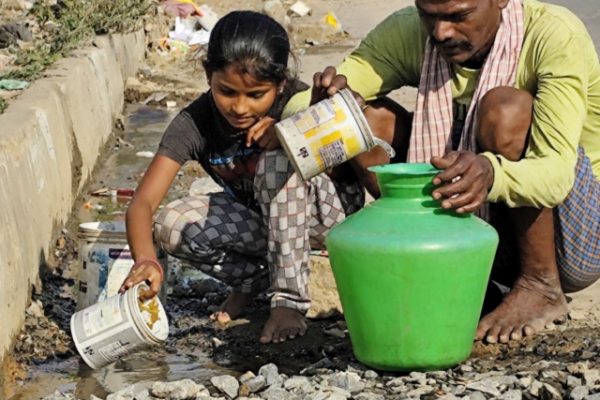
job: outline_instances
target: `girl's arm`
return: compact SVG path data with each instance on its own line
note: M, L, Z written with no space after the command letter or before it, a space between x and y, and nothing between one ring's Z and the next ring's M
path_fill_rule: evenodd
M159 154L152 161L134 195L126 215L127 233L128 240L135 263L120 289L121 293L133 286L145 281L149 281L151 288L143 295L147 298L152 298L159 292L163 277L162 270L159 266L154 245L152 229L153 221L153 216L169 189L181 166L178 162Z

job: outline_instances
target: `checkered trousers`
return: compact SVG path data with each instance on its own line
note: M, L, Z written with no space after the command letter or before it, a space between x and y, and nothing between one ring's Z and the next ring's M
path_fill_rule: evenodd
M271 306L293 308L305 313L310 308L310 300L308 290L309 262L309 254L311 246L323 248L326 236L330 229L350 215L364 206L365 192L360 184L342 184L334 182L326 174L322 174L304 183L295 172L287 156L282 149L263 153L258 165L254 184L256 199L260 206L268 235L268 250L267 259L269 264L271 284L268 293L271 297Z
M166 252L173 256L187 261L193 266L207 274L229 285L235 292L254 293L265 291L269 285L266 259L267 249L267 233L262 217L256 212L239 203L228 194L223 192L204 196L181 198L170 203L155 216L154 233L156 240Z
M600 278L600 183L593 173L591 162L581 147L578 153L578 159L575 170L575 181L574 186L563 204L554 209L554 219L556 258L562 286L565 292L574 292L584 289ZM494 266L493 279L509 285L515 277L516 269L519 263L517 245L505 206L501 204L493 204L491 210L491 223L498 231L500 238L500 242Z
M235 292L254 293L270 290L272 308L283 306L306 312L311 304L308 293L309 255L312 246L322 248L328 231L347 216L364 207L365 191L359 184L334 183L325 173L304 183L297 176L283 150L264 152L258 165L255 180L255 194L263 215L242 205L227 193L215 193L204 196L183 198L170 203L155 217L154 229L156 240L166 252L175 257L185 260L209 275L231 286Z

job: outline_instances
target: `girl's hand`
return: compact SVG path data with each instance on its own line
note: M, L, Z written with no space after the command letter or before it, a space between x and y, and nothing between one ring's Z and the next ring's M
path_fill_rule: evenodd
M249 147L254 143L266 150L273 150L281 147L280 143L275 130L274 126L277 121L270 117L264 117L248 130L246 146Z
M120 289L118 293L123 293L130 288L142 282L146 281L150 283L150 289L144 292L143 297L146 299L150 299L157 295L163 280L163 275L162 268L159 268L158 261L154 262L154 261L143 260L140 262L135 263Z

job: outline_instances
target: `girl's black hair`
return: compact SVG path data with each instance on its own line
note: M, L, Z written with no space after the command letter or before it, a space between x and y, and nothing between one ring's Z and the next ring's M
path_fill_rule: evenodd
M260 13L249 11L236 11L228 14L219 20L212 31L207 51L204 58L203 65L208 74L224 71L228 66L235 66L240 72L249 74L260 81L271 82L278 85L287 79L289 84L293 78L288 69L288 63L290 55L290 44L287 33L280 24L268 16Z

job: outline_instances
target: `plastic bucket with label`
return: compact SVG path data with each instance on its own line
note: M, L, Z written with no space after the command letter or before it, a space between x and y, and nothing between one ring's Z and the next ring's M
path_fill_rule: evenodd
M123 293L109 298L102 302L75 313L71 318L71 331L74 342L79 353L87 365L94 369L98 369L116 361L123 356L146 344L159 344L167 339L169 331L168 319L162 304L157 297L143 303L141 309L139 299L141 290L149 290L148 285L140 284Z
M127 240L125 222L90 222L80 224L78 232L80 262L77 310L81 310L116 295L134 263ZM160 263L163 267L164 277L163 284L159 296L163 304L165 304L168 290L167 286L168 276L168 259L165 253L157 248Z
M276 124L275 128L281 143L294 167L296 172L306 181L319 174L378 146L382 146L392 159L395 155L393 148L386 142L374 136L363 113L350 90L344 89L328 99L322 101L295 115Z

